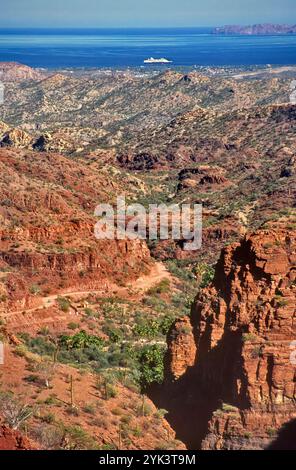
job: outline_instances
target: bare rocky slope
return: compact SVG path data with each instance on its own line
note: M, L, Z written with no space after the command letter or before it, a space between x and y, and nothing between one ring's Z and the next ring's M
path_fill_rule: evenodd
M0 75L1 81L8 82L6 83L13 82L18 82L34 80L40 80L44 78L44 76L41 71L35 69L26 65L15 62L0 62Z
M8 308L17 310L33 305L38 293L56 293L60 289L84 290L88 288L98 289L104 282L111 280L116 283L128 279L134 279L147 270L151 262L148 248L144 242L137 240L132 241L120 240L96 240L94 233L95 219L94 212L97 203L112 202L114 193L128 190L128 179L116 177L100 173L82 163L73 162L62 155L1 149L0 154L0 165L1 207L0 214L1 226L0 235L1 297L0 310L4 311Z

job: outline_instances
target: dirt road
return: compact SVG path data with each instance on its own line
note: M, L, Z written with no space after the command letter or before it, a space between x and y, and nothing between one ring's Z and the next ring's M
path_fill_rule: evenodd
M136 294L143 294L148 290L156 285L165 279L173 280L172 276L163 264L159 262L154 264L149 274L142 276L136 280L127 284L126 286L122 287L112 284L105 284L104 288L97 290L88 290L60 292L60 293L40 298L40 304L33 308L27 309L23 309L6 313L7 314L0 315L0 317L12 320L12 317L19 315L26 315L36 312L36 311L46 309L55 306L59 297L66 297L73 301L92 294L103 297L110 296L111 294L123 297L130 293L131 289Z

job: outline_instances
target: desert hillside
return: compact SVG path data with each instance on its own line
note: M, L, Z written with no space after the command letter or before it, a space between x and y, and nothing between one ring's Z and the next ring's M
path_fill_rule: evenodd
M128 71L80 70L59 72L38 70L16 63L0 63L6 98L0 109L0 338L4 346L4 364L0 366L0 449L222 449L263 449L281 446L282 436L292 428L295 417L295 366L290 360L290 346L295 337L296 203L296 106L290 103L291 70L277 68L246 71L243 67L206 70ZM201 250L184 251L184 237L173 240L97 240L94 235L95 209L100 202L115 205L117 196L125 196L127 203L141 203L147 210L150 204L203 204L203 241Z

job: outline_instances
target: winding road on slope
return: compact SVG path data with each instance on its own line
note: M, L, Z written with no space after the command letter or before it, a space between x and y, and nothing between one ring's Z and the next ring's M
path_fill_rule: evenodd
M166 268L163 263L157 262L153 266L149 274L140 277L136 280L127 284L125 287L120 287L114 284L105 285L107 286L99 290L90 289L90 290L62 292L52 295L40 298L40 305L33 308L14 311L9 312L0 316L2 318L6 318L10 320L17 315L25 315L36 312L36 311L46 309L55 306L58 298L61 297L65 297L74 300L75 296L79 298L93 294L102 296L110 295L110 291L114 295L123 296L128 294L131 290L138 294L142 294L165 279L173 280L172 276Z

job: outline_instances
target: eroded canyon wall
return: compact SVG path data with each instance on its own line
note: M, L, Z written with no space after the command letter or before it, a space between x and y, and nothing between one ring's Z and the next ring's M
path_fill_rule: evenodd
M275 439L282 426L296 417L296 365L293 360L293 342L296 338L296 250L295 231L279 230L260 231L247 236L239 243L226 247L222 252L216 267L215 277L212 285L200 292L196 298L192 310L191 317L178 320L170 331L168 339L168 351L166 359L167 383L171 404L177 405L179 396L180 409L184 406L183 424L172 411L172 418L188 445L205 449L264 449ZM187 432L184 425L190 413Z

